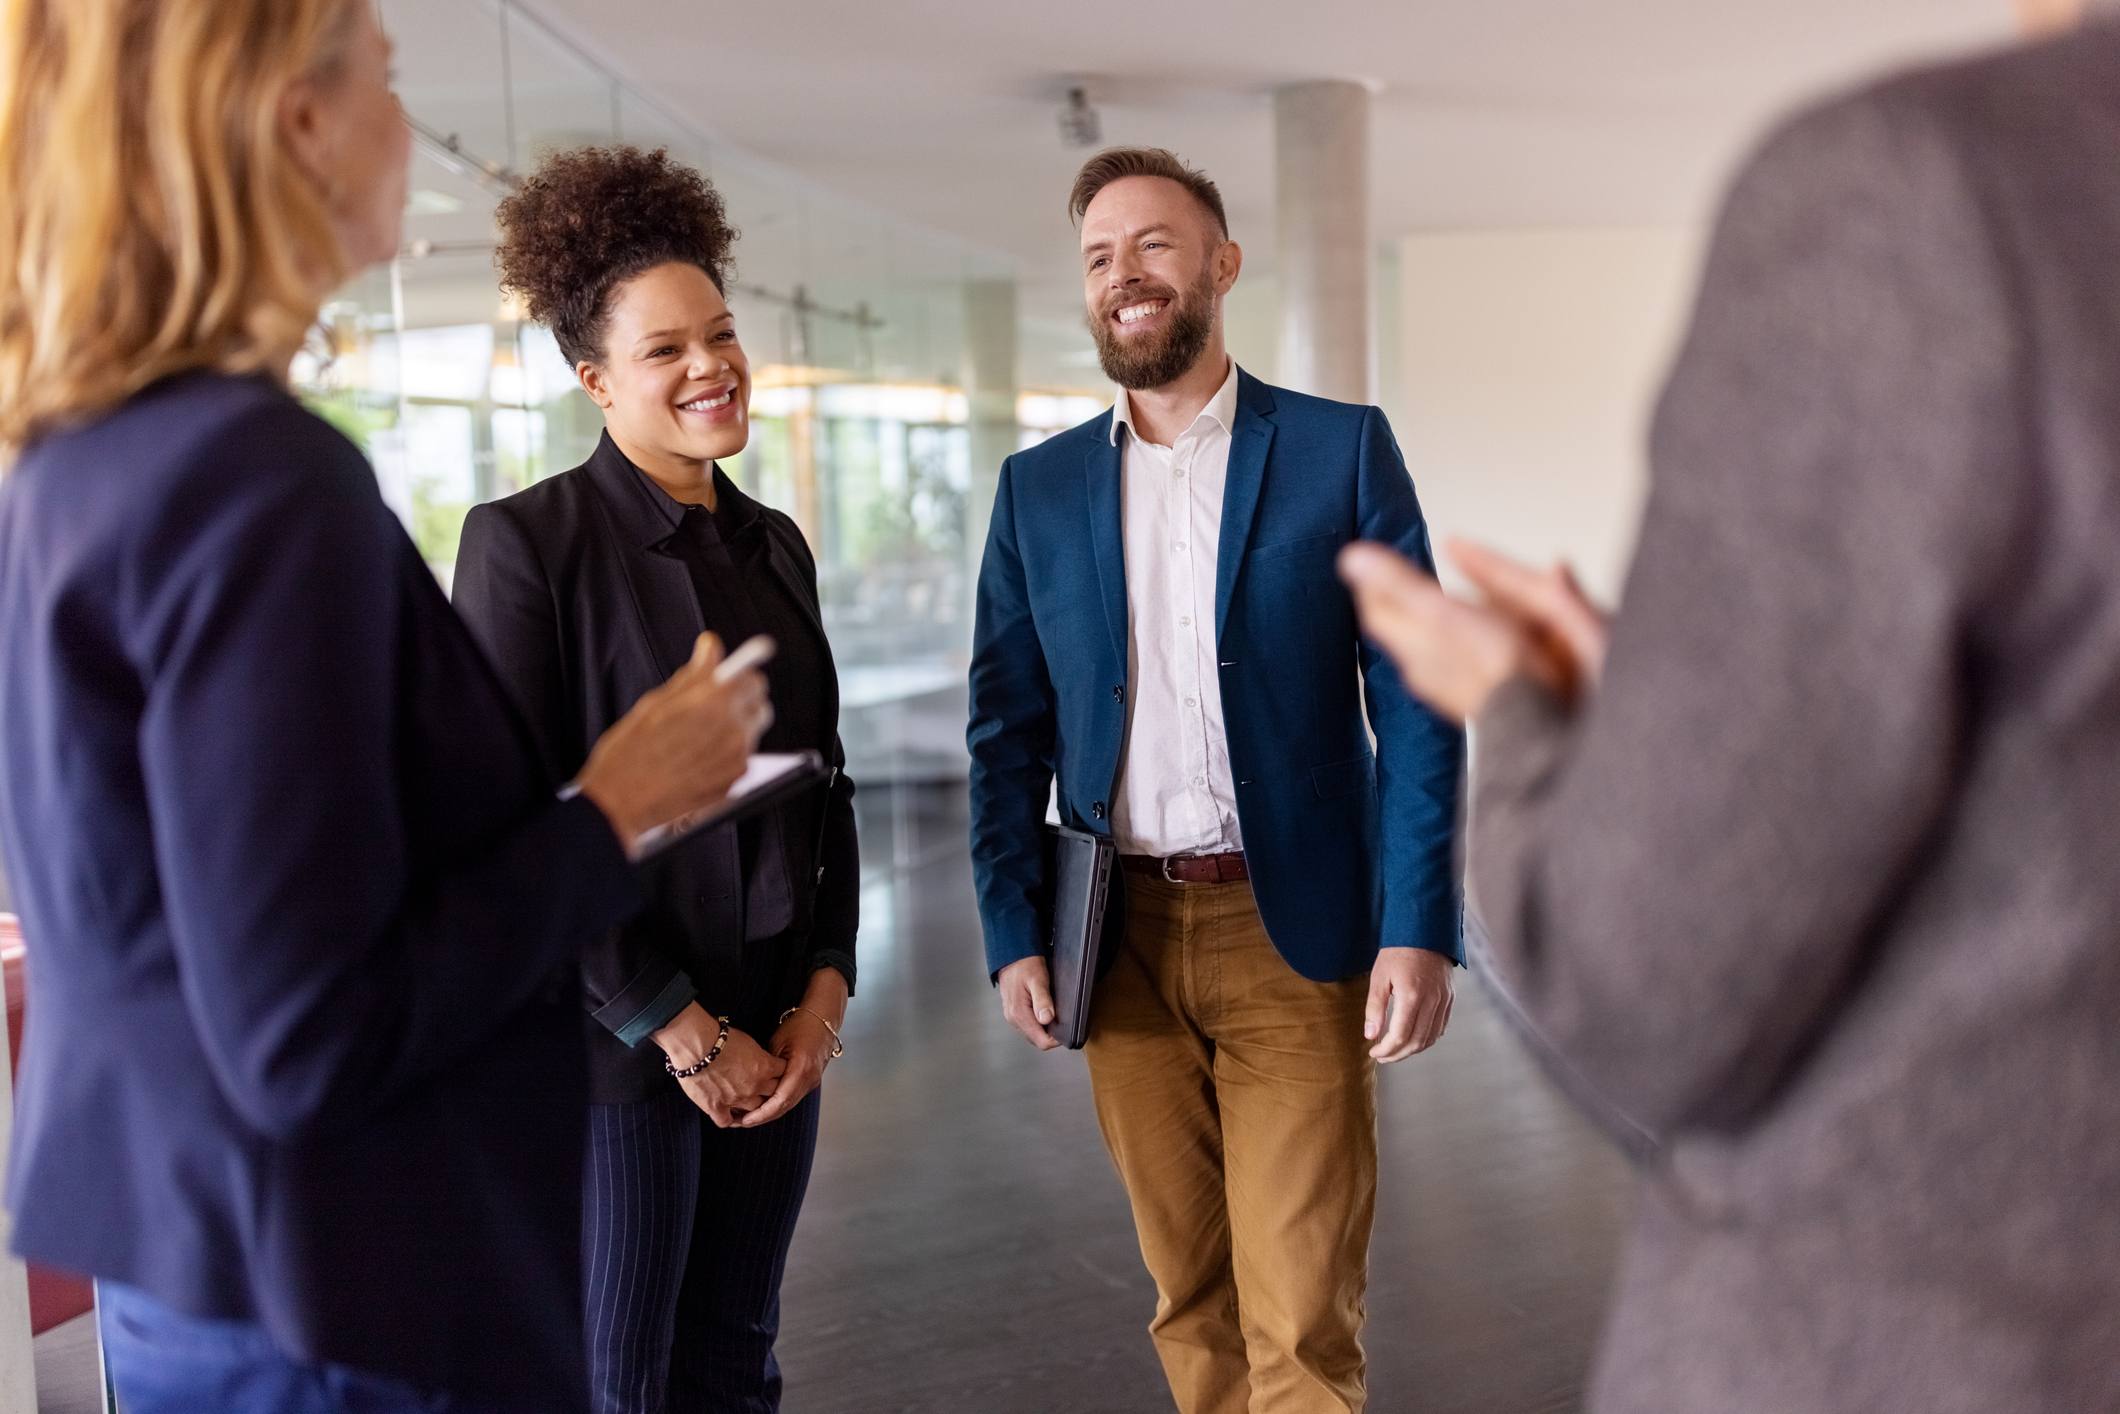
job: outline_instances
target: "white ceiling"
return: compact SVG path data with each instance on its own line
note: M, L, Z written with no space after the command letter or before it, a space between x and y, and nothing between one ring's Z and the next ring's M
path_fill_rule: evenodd
M1068 5L1002 0L788 0L776 5L704 6L696 0L533 0L528 8L704 131L845 193L1014 261L1031 321L1074 318L1073 238L1063 200L1081 153L1061 145L1055 117L1069 81L1084 81L1103 116L1105 141L1172 146L1218 179L1255 269L1272 267L1272 88L1319 77L1360 77L1377 85L1373 189L1379 238L1436 228L1677 224L1701 217L1724 170L1757 126L1809 93L1879 67L1995 41L2011 33L2010 0L1076 0Z

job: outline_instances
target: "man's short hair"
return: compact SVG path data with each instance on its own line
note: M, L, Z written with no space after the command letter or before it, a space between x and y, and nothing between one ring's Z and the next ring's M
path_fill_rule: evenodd
M1092 201L1109 184L1130 177L1158 177L1173 181L1189 192L1210 215L1224 240L1229 239L1229 225L1220 191L1210 178L1167 149L1144 147L1117 147L1104 150L1085 162L1075 181L1069 203L1071 218L1079 225Z

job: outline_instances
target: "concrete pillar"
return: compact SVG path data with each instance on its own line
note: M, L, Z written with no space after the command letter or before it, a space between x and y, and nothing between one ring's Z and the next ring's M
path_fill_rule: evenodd
M840 527L826 527L818 469L818 450L816 445L819 422L817 414L818 389L813 385L804 388L785 416L788 433L789 466L794 503L789 512L821 561L831 553L826 538L828 534L839 534Z
M1369 187L1371 92L1364 83L1346 80L1324 80L1284 85L1274 94L1278 268L1281 297L1279 382L1300 391L1356 403L1372 402L1373 249Z

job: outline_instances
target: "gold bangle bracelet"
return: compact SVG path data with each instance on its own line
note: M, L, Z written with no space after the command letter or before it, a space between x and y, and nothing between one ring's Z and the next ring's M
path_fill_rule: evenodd
M783 1025L792 1017L800 1013L809 1014L824 1026L833 1039L833 1047L830 1058L835 1060L843 1057L845 1052L838 1029L821 1014L806 1006L796 1006L788 1009L781 1014L776 1025Z

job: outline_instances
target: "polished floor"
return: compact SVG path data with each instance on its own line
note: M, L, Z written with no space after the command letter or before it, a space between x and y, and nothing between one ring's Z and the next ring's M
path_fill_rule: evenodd
M879 867L863 902L862 985L845 1033L850 1054L828 1078L821 1157L785 1286L783 1356L791 1413L1127 1414L1171 1408L1145 1331L1154 1293L1141 1269L1122 1192L1099 1143L1080 1056L1035 1053L1004 1025L983 972L959 791L871 795L864 812L864 854ZM1628 1203L1625 1167L1540 1078L1463 974L1450 1033L1436 1050L1386 1071L1382 1088L1383 1162L1370 1303L1371 1407L1379 1414L1552 1414L1577 1408Z
M1003 1024L984 974L967 861L962 788L863 792L862 823L867 872L859 991L845 1034L849 1055L829 1073L820 1159L785 1284L782 1350L788 1414L1144 1414L1171 1409L1145 1330L1153 1305L1122 1194L1096 1133L1081 1056L1035 1053ZM1383 1158L1367 1340L1375 1414L1557 1414L1578 1408L1627 1204L1628 1177L1618 1159L1541 1080L1464 974L1449 1035L1436 1050L1386 1071L1381 1089ZM53 1412L95 1409L93 1349L84 1326L39 1338L40 1404Z

